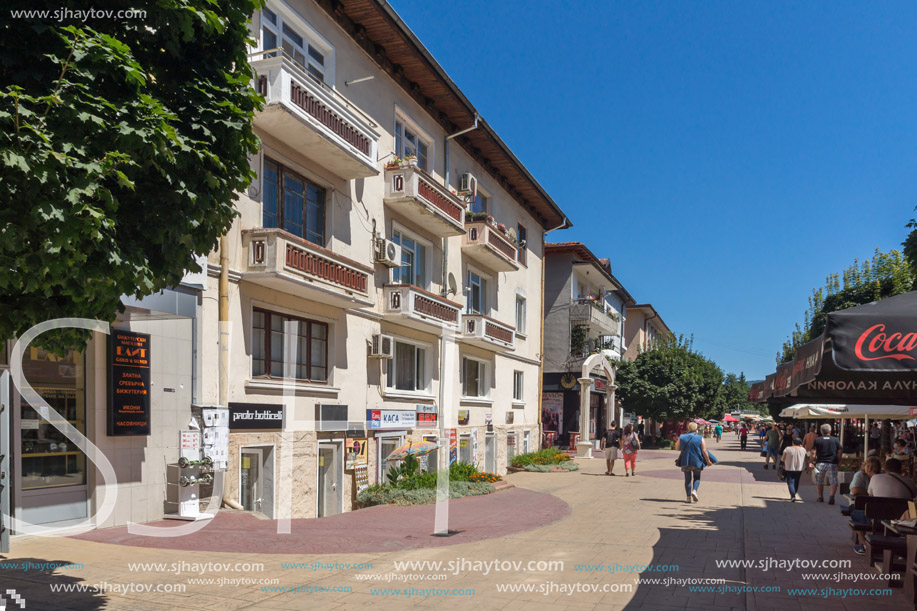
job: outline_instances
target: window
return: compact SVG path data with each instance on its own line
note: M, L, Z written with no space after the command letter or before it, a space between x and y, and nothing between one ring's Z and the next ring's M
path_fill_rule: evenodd
M506 437L507 451L506 456L507 463L510 463L516 455L516 437L515 432L508 432Z
M516 299L515 316L516 335L525 335L526 309L526 298L521 296L517 295Z
M517 226L517 259L521 264L526 265L527 259L527 230L523 225L519 224Z
M318 36L313 33L303 34L308 30L289 17L265 7L262 11L262 51L281 47L284 53L304 69L319 82L325 82L327 71L326 63L331 53L331 48L325 43L319 41ZM271 57L276 56L276 52L267 56Z
M523 402L524 393L523 376L523 371L514 371L513 376L513 400L519 402Z
M298 318L254 308L252 326L252 375L282 378L284 374L284 344L286 329L285 323L292 322L299 324L293 344L293 377L298 380L318 382L327 382L328 378L327 354L328 350L328 325L324 323Z
M392 241L402 247L402 266L393 269L392 276L393 284L412 284L421 288L428 289L427 262L428 247L414 237L401 230L395 229L393 233Z
M489 385L487 382L487 363L466 357L462 361L463 369L463 396L485 398L489 396Z
M410 155L416 156L418 166L425 171L429 171L428 158L429 142L419 135L419 130L409 124L400 117L396 117L395 126L395 151L398 156L403 158Z
M467 288L466 309L469 314L487 314L487 301L486 297L487 283L486 278L469 269L467 276Z
M470 212L475 213L484 213L488 211L489 205L489 198L485 195L479 189L473 201L470 202Z
M425 369L426 350L422 347L396 340L395 345L394 358L387 360L387 372L386 387L393 390L413 392L423 391L427 390L427 381Z
M325 244L325 190L311 183L284 166L266 158L264 162L263 181L263 227L268 228L278 227L296 236L321 246Z

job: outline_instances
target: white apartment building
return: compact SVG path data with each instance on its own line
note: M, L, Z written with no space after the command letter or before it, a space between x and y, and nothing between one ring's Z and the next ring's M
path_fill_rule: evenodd
M201 404L228 403L233 410L279 410L283 416L272 425L231 429L226 498L272 517L317 517L350 510L359 486L383 481L390 451L408 440L436 439L442 422L457 460L473 462L482 470L504 473L511 456L539 447L544 245L546 231L571 226L562 211L491 128L387 3L373 1L315 2L311 0L268 0L266 8L253 17L251 63L266 104L253 123L264 145L252 164L259 178L238 199L239 216L229 233L227 253L212 252L203 296L200 397ZM220 273L228 275L228 372L220 386ZM283 399L283 347L294 353L294 398ZM293 498L288 516L279 499Z

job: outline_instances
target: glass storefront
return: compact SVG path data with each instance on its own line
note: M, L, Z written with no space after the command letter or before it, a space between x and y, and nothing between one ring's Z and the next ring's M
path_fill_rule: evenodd
M21 487L22 491L60 487L86 484L86 457L75 445L53 426L53 415L46 419L23 399L20 406L21 464ZM32 387L60 416L62 421L67 421L84 435L86 430L86 408L83 357L81 353L72 351L62 357L35 347L30 348L23 361L25 375Z

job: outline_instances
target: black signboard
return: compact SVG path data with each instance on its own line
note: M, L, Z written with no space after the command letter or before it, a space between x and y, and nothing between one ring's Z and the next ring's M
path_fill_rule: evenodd
M228 405L230 413L229 418L229 429L262 430L283 430L284 410L282 404L234 403L230 402Z
M109 436L150 436L150 335L114 329L110 333L109 348L109 393L107 427Z

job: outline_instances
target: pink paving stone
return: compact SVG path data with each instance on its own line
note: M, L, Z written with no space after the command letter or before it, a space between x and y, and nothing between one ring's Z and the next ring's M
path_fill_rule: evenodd
M198 551L281 554L367 553L454 545L501 537L542 527L566 517L571 508L563 501L551 495L524 489L515 488L488 495L452 500L449 506L450 530L462 531L452 537L433 537L434 519L434 506L378 506L320 519L291 519L291 534L277 534L277 521L263 520L246 513L219 512L206 527L195 533L180 537L147 537L129 534L125 526L93 531L72 538L105 543L138 547ZM187 522L165 520L150 525L165 527L177 527Z

